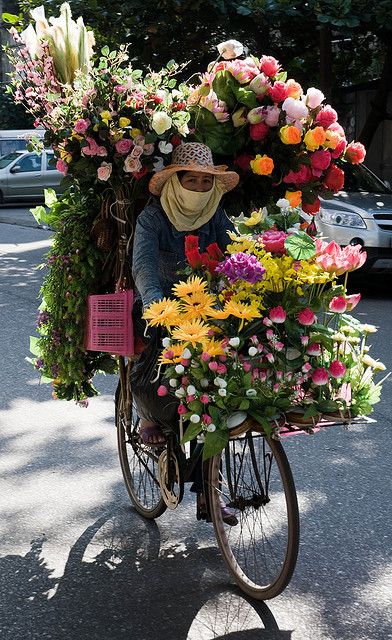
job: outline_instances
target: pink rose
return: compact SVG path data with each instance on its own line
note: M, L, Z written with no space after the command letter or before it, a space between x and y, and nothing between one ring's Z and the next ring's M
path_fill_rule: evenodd
M140 171L142 167L142 165L139 159L135 158L130 155L128 155L124 163L124 171L134 173Z
M285 83L281 81L276 81L273 86L268 89L268 92L273 102L278 103L283 102L287 98L289 93L289 89Z
M361 294L359 292L358 294L354 294L347 296L346 295L347 311L351 312L357 305L359 302L361 298Z
M107 149L103 146L98 146L97 148L96 155L100 156L102 157L107 156Z
M315 343L310 343L312 344L309 344L306 350L306 353L311 356L319 356L321 353L321 349L320 345Z
M217 368L217 373L220 374L225 374L227 371L227 367L223 364L219 364Z
M281 351L283 350L285 346L284 343L280 342L281 341L276 341L274 345L273 345L275 350L277 351Z
M86 155L94 156L97 155L98 147L97 143L94 139L88 136L86 140L88 144L87 146L82 147L82 152Z
M286 319L286 313L282 306L278 306L271 309L270 309L269 313L269 317L273 323L284 323Z
M247 373L251 371L251 367L252 368L250 363L248 362L244 362L243 365L243 370Z
M303 346L307 346L309 343L309 336L301 336L301 343Z
M265 123L266 124L270 127L274 127L278 125L279 118L281 111L279 107L275 105L273 106L267 106L266 108Z
M337 360L330 362L329 371L330 375L335 378L340 378L344 376L346 372L346 367L341 361Z
M334 122L329 126L329 130L333 131L337 133L342 137L345 138L345 132L343 128L338 122Z
M153 154L155 149L155 147L153 143L147 143L149 144L145 144L143 148L143 154L147 156L149 156Z
M162 385L160 385L157 390L157 392L158 396L163 397L167 395L168 394L168 390L166 386Z
M278 254L283 254L287 252L284 245L287 234L282 231L277 231L270 229L272 230L267 231L257 238L263 244L265 251Z
M335 159L340 157L344 152L346 148L347 144L347 142L345 138L341 138L337 144L335 148L336 149L331 150L331 157Z
M187 413L187 408L182 404L180 404L177 409L178 414L181 415L185 415L183 414Z
M280 64L274 57L270 56L263 55L260 61L260 70L265 74L270 77L275 76L278 72L280 68Z
M249 89L253 91L257 95L263 96L267 91L270 84L269 78L264 74L260 73L251 81L249 85Z
M295 171L290 170L287 175L283 178L283 182L293 184L297 186L303 184L312 180L312 172L310 168L306 165L300 165L300 169L294 172Z
M312 380L315 385L322 386L328 383L328 371L324 368L318 368L313 371L312 376Z
M205 393L200 396L200 401L204 404L205 404L209 403L210 399L208 394Z
M129 152L133 145L133 141L129 139L124 138L122 139L117 141L115 145L115 148L118 153L122 154L126 154Z
M316 170L317 172L326 170L329 166L331 162L331 153L327 150L320 149L310 154L310 160L312 169Z
M56 163L56 168L57 170L65 175L67 175L68 171L68 166L66 162L61 159L58 159Z
M347 147L345 154L346 159L353 164L358 164L363 162L366 154L366 150L363 144L359 142L351 142Z
M329 105L324 105L318 113L315 119L316 123L323 127L324 129L328 129L333 123L337 121L337 112Z
M208 352L203 352L201 355L201 359L203 362L207 362L209 361L211 357Z
M205 425L207 425L207 426L212 423L212 418L207 414L202 414L202 419Z
M186 395L186 401L188 404L193 401L195 400L195 395Z
M218 364L216 361L211 361L213 362L209 362L208 366L210 370L216 372L218 368L219 365Z
M272 325L272 321L269 318L265 317L264 316L262 323L266 326L270 326Z
M313 87L310 87L307 91L305 99L306 103L306 105L311 109L313 109L317 107L321 104L324 99L324 95L320 90Z
M308 307L304 308L301 312L300 311L297 317L300 324L304 326L309 326L315 323L317 319L317 318L313 311Z
M112 164L110 163L103 162L97 171L97 176L99 180L103 181L107 181L109 178L112 172Z
M261 122L257 124L251 124L249 128L250 134L251 139L255 141L263 141L266 137L267 136L269 131L269 127L263 122Z
M333 297L329 304L329 310L335 313L343 313L345 312L347 308L347 304L346 299L342 296L336 296L334 297Z
M139 145L135 144L135 145L132 150L130 155L134 158L139 158L140 156L143 152L143 147Z
M91 123L90 120L86 119L80 119L75 123L74 128L74 130L78 133L83 133L87 130Z

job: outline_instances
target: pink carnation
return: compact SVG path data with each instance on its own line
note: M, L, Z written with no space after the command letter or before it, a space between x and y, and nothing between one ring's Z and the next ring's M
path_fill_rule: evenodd
M328 380L328 371L324 368L318 368L313 371L311 378L312 377L313 384L320 386L327 384Z
M337 296L333 297L329 304L329 308L331 312L338 313L343 313L345 312L347 308L347 304L346 299L342 296Z
M324 128L327 129L335 122L337 121L337 112L329 105L324 105L318 113L315 120L317 124L318 124Z
M317 318L313 311L308 307L304 308L301 312L300 311L297 317L300 324L304 326L309 326L315 323L317 319Z
M258 237L259 242L263 244L265 251L278 254L282 254L286 253L285 247L284 245L287 235L284 231L270 230L264 233Z
M335 378L340 378L344 376L346 372L346 367L341 361L337 360L330 362L329 371L330 375Z
M288 97L289 93L289 89L285 83L281 81L276 81L272 87L269 87L268 92L272 100L276 103L280 103L284 101Z
M271 309L270 308L269 314L269 318L273 321L271 322L280 323L284 323L286 318L286 313L282 306L278 306Z
M275 76L278 72L280 68L280 64L274 57L270 56L263 55L260 61L260 70L265 74L270 77Z

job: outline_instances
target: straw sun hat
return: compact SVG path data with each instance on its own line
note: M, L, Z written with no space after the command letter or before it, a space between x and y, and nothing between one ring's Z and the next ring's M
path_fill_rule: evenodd
M212 153L209 147L201 143L193 142L181 144L174 149L172 156L172 163L154 175L151 179L149 185L149 190L153 195L160 196L163 187L166 181L175 173L179 171L193 171L210 174L217 177L224 187L226 191L230 191L238 184L239 176L236 172L230 171L226 171L227 165L220 165L214 166L213 162Z

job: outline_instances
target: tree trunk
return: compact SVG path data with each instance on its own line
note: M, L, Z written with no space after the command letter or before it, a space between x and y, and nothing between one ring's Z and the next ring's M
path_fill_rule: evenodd
M327 25L323 25L320 29L320 37L319 41L320 45L320 87L324 94L328 102L331 100L332 88L332 56L331 33L331 28Z
M390 117L387 112L388 95L392 88L392 41L389 41L387 45L383 68L376 93L371 103L371 108L361 132L359 136L359 141L362 142L367 149L370 147L373 138L381 122Z

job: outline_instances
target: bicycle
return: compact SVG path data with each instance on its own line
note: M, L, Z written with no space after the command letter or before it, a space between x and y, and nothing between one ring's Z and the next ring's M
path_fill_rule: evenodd
M242 590L248 595L259 600L274 598L284 590L290 581L296 564L299 545L299 510L293 476L281 441L266 437L256 422L249 420L232 432L228 444L222 453L202 463L202 472L206 505L205 512L196 515L213 523L216 539L229 572ZM147 518L158 518L167 508L174 509L181 503L185 485L202 456L203 443L199 441L190 447L180 446L180 436L173 431L164 431L168 441L161 447L149 447L142 442L138 432L138 419L134 408L127 411L126 406L132 407L129 385L125 401L122 393L116 393L116 421L119 457L126 488L133 504L138 513ZM221 510L222 497L227 506L234 509L238 522L234 527L224 523Z

